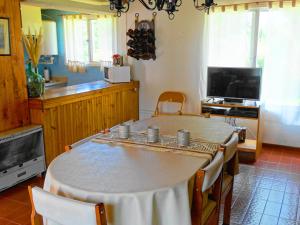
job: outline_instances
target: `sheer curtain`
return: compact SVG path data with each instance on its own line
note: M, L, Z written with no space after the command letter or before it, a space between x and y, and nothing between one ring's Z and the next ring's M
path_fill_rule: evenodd
M64 30L65 52L65 60L69 70L73 72L85 72L85 67L87 63L96 64L94 63L100 64L101 61L111 61L112 56L116 49L116 20L113 16L109 15L94 16L76 15L68 15L63 17Z
M300 146L299 136L300 134L300 46L299 42L300 38L300 8L292 8L288 9L274 10L260 13L260 25L258 51L258 64L263 64L262 98L265 104L265 129L267 129L266 136L267 140L272 141L275 139L279 140L282 144L287 145Z
M95 20L91 20L92 44L92 61L96 62L105 61L111 61L112 57L112 56L116 51L116 19L112 17L107 17L103 18L100 18Z
M264 37L263 43L260 43L260 47L263 48L265 54L264 59L264 70L263 83L262 96L265 102L265 109L278 117L284 123L290 125L292 124L300 126L300 43L300 9L286 9L261 14L261 33Z
M214 13L208 16L209 21L208 27L209 44L208 62L208 66L241 67L248 67L252 66L252 58L253 58L251 41L252 37L253 25L253 20L254 12L245 11L243 12L234 12Z
M89 61L88 44L88 30L87 19L85 16L79 15L72 15L63 17L64 31L65 52L66 64L70 61L87 62Z

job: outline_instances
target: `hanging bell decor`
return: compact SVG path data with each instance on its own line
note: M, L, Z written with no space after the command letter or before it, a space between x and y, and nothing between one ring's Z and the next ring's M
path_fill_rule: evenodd
M205 0L205 2L201 4L200 2L199 4L199 0L192 0L194 1L194 5L197 10L204 11L208 14L209 14L210 10L210 8L217 5L218 4L214 3L214 0Z

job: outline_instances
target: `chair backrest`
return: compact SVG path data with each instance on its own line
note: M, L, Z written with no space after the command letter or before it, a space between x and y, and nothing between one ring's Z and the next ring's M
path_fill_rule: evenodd
M224 151L224 161L226 164L229 160L233 159L232 158L235 154L237 150L237 147L239 138L237 133L235 132L230 139L224 146L225 150Z
M203 224L205 214L204 213L204 196L206 191L212 187L211 191L212 193L211 197L214 202L216 206L211 213L207 218L205 224L218 224L218 218L220 202L221 197L222 181L222 175L223 161L224 159L222 150L218 152L211 163L203 169L197 171L195 179L193 194L192 208L191 212L192 220L192 225L198 225Z
M218 152L211 163L203 169L202 169L204 172L204 177L202 185L202 192L204 192L210 188L215 182L218 178L219 177L223 167L224 160L224 156L223 152L219 151Z
M159 97L157 102L155 111L154 115L159 115L160 113L159 108L159 104L162 102L168 102L179 103L180 105L180 107L177 113L175 114L182 114L183 105L185 101L186 98L184 94L180 92L170 91L166 91L168 92L163 92Z
M63 225L80 225L84 224L95 225L107 225L104 204L97 204L87 203L71 199L70 199L47 192L40 188L36 187L32 188L29 186L28 188L32 206L32 212L31 217L32 225L40 225L41 219L37 217L43 216L43 218L57 223Z

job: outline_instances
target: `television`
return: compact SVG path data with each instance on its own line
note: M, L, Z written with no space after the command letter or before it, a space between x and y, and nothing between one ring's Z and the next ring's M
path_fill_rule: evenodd
M262 68L240 68L218 67L208 67L207 92L207 97L219 98L223 98L227 101L234 100L241 100L245 99L254 100L260 100L260 90L261 84Z

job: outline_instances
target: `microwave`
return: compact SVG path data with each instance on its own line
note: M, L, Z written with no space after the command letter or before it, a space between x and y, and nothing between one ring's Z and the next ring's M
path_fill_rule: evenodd
M111 67L104 67L104 80L105 80L111 83L115 83L130 82L131 78L130 73L130 67L128 66L113 66Z

